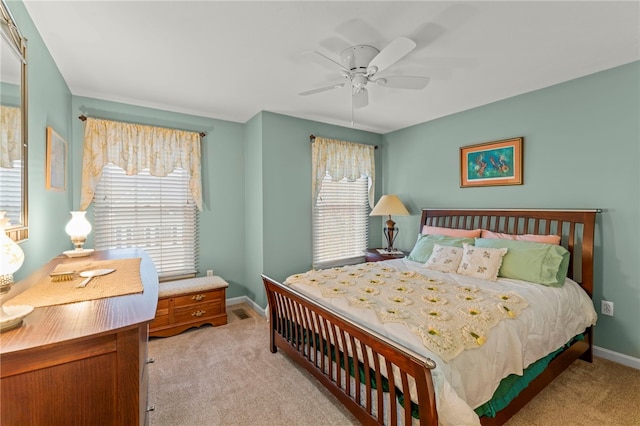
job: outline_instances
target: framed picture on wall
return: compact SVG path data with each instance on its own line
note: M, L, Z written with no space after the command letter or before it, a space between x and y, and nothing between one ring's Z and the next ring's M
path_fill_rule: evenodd
M67 166L67 142L51 127L47 127L46 150L46 189L51 190L66 191Z
M468 187L510 185L523 185L523 137L514 138L460 147L460 187Z

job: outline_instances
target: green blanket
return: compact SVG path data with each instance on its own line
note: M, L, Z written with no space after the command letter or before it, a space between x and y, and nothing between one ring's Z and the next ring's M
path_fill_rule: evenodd
M495 417L497 412L503 409L542 372L557 355L577 341L585 339L582 334L577 336L560 348L528 366L523 372L522 376L512 374L502 379L491 400L475 409L478 416ZM293 344L307 342L308 336L313 335L313 346L317 349L321 348L319 335L313 333L296 325L298 339L294 339L292 334L290 324L287 324L287 329L290 340ZM339 361L340 367L344 369L344 354L338 352L333 344L327 345L326 339L323 344L325 354L334 362ZM353 357L346 357L350 376L355 378L355 363ZM363 362L358 362L360 382L365 385L365 368ZM377 389L374 369L370 369L369 377L372 389ZM411 402L412 417L419 418L418 404ZM384 393L389 391L389 381L383 376L381 386ZM404 394L397 388L398 401L404 408Z

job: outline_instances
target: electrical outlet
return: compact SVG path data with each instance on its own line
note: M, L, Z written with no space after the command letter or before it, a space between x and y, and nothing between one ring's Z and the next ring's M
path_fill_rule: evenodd
M614 303L610 301L602 300L601 303L601 313L604 315L610 316L614 317Z
M214 270L210 269L206 271L206 275L209 277L213 276L213 271Z

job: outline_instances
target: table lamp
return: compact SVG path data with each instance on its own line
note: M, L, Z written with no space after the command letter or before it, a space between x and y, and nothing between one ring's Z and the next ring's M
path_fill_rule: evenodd
M33 306L25 305L19 305L3 307L1 304L3 298L10 290L14 282L13 278L13 274L21 267L24 260L24 253L18 244L6 235L5 228L9 225L9 221L5 216L5 211L0 212L0 332L9 330L20 326L24 317L33 311Z
M85 217L86 211L71 211L72 218L67 224L65 228L66 233L70 236L72 243L77 247L73 250L65 251L64 254L69 257L81 257L90 255L95 250L91 249L84 249L83 246L86 241L87 235L91 232L92 228L91 225Z
M410 214L396 195L383 195L379 200L371 212L369 216L388 216L388 219L385 223L384 233L387 241L387 245L386 250L390 252L394 251L393 245L396 237L399 232L399 229L395 227L395 222L391 219L391 215L401 215L405 216Z

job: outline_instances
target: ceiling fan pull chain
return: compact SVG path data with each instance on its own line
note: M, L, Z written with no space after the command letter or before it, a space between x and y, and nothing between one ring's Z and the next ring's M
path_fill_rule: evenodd
M353 92L353 87L351 90L351 127L354 127L354 109Z

